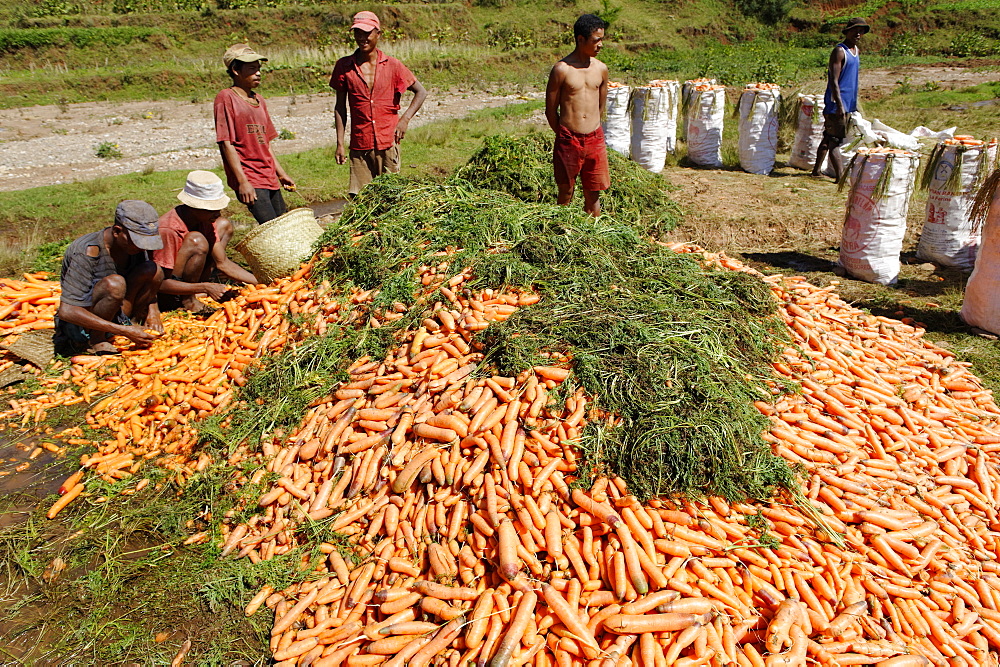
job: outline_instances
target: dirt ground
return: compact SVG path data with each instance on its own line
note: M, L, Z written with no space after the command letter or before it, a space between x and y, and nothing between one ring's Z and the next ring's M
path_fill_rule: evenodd
M862 70L861 91L877 91L886 92L905 80L911 85L917 87L929 82L936 82L944 89L959 89L987 82L1000 80L1000 72L983 70L967 67L959 67L944 65L927 65L923 66L907 66L885 69Z
M162 101L119 103L100 102L0 110L0 191L15 190L146 170L162 170L182 168L213 168L220 164L214 139L211 102ZM273 145L278 155L331 145L334 141L333 95L326 93L317 94L266 98L277 129L292 132L296 138L275 141ZM1000 72L938 65L865 70L862 77L863 88L870 93L886 93L906 79L913 86L936 80L943 88L959 88L1000 79ZM461 117L474 110L508 104L524 97L493 95L485 92L433 91L423 109L413 121L413 127L440 119ZM116 144L124 157L117 159L98 159L95 148L105 142ZM808 87L822 86L822 82L809 82ZM538 91L529 97L541 97Z
M162 101L115 103L100 102L0 110L0 191L17 190L147 170L213 168L221 165L215 140L211 102ZM272 145L277 154L293 153L334 144L333 94L320 94L265 98L277 131L289 131L296 138L275 140ZM432 91L421 110L411 123L411 128L439 120L462 117L475 110L508 104L531 97L493 94L482 92ZM124 157L117 159L103 159L96 156L96 147L105 142L116 144Z

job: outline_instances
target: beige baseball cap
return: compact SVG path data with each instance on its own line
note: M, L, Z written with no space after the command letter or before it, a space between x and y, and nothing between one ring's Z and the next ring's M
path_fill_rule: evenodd
M127 230L132 241L137 247L143 250L159 250L164 246L158 231L158 215L155 209L147 202L138 200L124 200L117 205L115 213L115 222Z
M233 61L246 62L268 62L267 58L256 52L253 48L246 44L236 44L229 47L226 51L223 58L226 68L229 68Z

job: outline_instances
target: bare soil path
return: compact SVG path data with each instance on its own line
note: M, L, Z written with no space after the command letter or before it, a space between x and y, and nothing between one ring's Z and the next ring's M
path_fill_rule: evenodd
M904 81L915 88L933 81L946 89L960 89L987 82L1000 80L1000 71L990 68L961 67L944 65L927 65L925 66L904 66L883 69L863 70L861 83L862 91L875 91L886 92Z
M213 168L221 165L215 141L211 102L160 101L113 103L101 102L30 107L0 111L0 191L17 190L147 170ZM278 155L331 145L335 142L332 93L266 98L276 128L295 134L295 139L276 140L272 145ZM475 110L509 104L526 98L513 95L495 95L488 92L433 91L422 109L411 124L411 128L439 120L462 117ZM96 156L96 146L106 142L116 144L123 157L116 159L103 159Z
M67 105L38 106L0 111L0 191L22 189L146 170L209 168L220 165L214 139L211 103L164 100L123 103L98 102ZM333 96L328 93L283 97L268 97L268 105L277 129L292 132L296 138L276 141L273 145L279 155L333 144ZM1000 79L1000 72L940 65L865 70L862 83L867 91L887 93L903 80L917 86L933 80L946 88L958 88ZM481 91L434 91L411 127L442 119L462 117L474 110L508 104L524 97L496 95ZM101 159L95 153L97 146L105 142L116 144L124 157L117 159ZM809 82L808 87L822 86L822 82Z

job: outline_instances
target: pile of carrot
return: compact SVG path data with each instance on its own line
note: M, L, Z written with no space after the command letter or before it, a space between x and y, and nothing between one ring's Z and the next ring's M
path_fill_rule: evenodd
M305 282L311 265L305 265L298 273L267 286L247 287L203 321L180 313L167 313L164 318L165 333L149 348L136 348L123 339L115 339L124 352L115 356L73 356L65 372L40 379L43 387L27 398L8 401L10 408L0 413L0 428L29 428L45 421L52 408L85 402L89 404L85 422L94 430L86 432L77 425L51 435L69 445L92 445L96 451L81 457L81 470L64 483L64 494L49 513L52 518L83 491L82 471L89 470L110 482L136 474L146 459L172 471L179 484L212 461L207 455L193 454L198 438L193 422L226 408L238 386L245 383L244 370L264 355L278 352L287 342L324 329L328 319L337 318L340 304L317 298L317 288ZM49 296L35 297L37 281L27 288L18 284L10 289L12 299L23 304L19 311L24 314L28 306L49 308L49 316L58 301L58 283L47 283ZM288 314L303 315L309 326L292 328ZM56 361L53 369L67 362Z
M945 145L960 145L974 148L991 147L996 145L997 141L995 138L988 141L978 140L974 137L970 135L956 135L949 139L945 139L942 143Z
M0 279L0 334L6 346L15 342L19 334L36 329L52 329L60 292L59 283L47 280L48 273L23 274L23 280ZM18 358L0 346L0 372L10 369L18 362Z
M307 579L281 592L265 587L247 604L247 615L266 605L276 611L270 646L279 665L700 665L781 666L810 665L1000 665L1000 521L1000 409L963 362L923 339L920 328L853 309L830 287L781 276L767 277L793 341L774 364L773 398L755 405L772 423L764 437L778 453L802 469L801 489L766 502L635 498L620 477L589 477L577 443L587 423L615 423L581 391L560 392L573 360L556 357L513 378L489 374L474 334L538 300L537 294L462 289L469 272L452 276L424 266L420 282L444 295L423 322L382 359L358 359L335 394L313 403L299 428L287 438L264 441L257 470L243 484L276 479L256 501L261 512L245 523L222 523L222 556L267 560L307 543L310 535L328 535ZM145 458L176 469L180 480L209 461L194 452L190 420L217 412L232 399L246 365L339 317L378 326L402 313L369 311L370 293L355 293L346 309L323 287L306 283L308 268L267 288L251 288L202 323L171 317L166 334L149 350L129 350L116 361L81 357L38 396L15 404L0 417L30 424L45 410L45 399L94 401L87 420L113 433L66 483L51 516L82 493L85 470L114 479L135 473ZM675 243L674 251L699 253L708 269L751 271L728 257ZM69 428L62 437L72 444L87 440L84 431ZM291 328L285 312L305 316L305 331Z
M23 274L23 280L0 279L0 335L6 337L32 330L53 328L53 321L61 292L59 283L47 280L49 274L45 272L30 274Z
M248 603L247 615L266 605L276 611L270 646L279 665L742 665L996 665L1000 641L1000 593L996 509L1000 494L1000 413L990 395L952 354L923 340L920 329L858 311L837 297L834 286L818 288L796 278L768 277L794 342L774 365L776 374L803 387L800 395L774 386L774 398L756 406L773 421L767 437L777 452L803 468L801 495L782 495L769 503L635 499L621 479L602 477L580 487L578 437L588 421L614 421L588 406L588 397L577 391L560 404L550 399L569 372L563 359L510 378L483 374L473 333L535 300L532 294L450 291L420 328L383 359L359 359L349 370L350 378L327 401L312 408L297 432L264 448L265 465L248 481L260 483L271 472L278 480L257 500L261 513L245 524L223 524L222 555L260 560L290 551L318 532L295 530L314 521L350 541L315 545L325 555L308 580L281 592L265 587ZM706 265L747 271L729 257L704 253ZM696 247L677 245L677 252L700 252Z
M688 90L701 92L706 91L725 90L725 86L719 84L709 83L699 83L691 85Z

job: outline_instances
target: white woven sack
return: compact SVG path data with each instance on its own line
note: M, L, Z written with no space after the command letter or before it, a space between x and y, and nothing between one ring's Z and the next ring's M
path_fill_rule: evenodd
M721 87L713 90L692 91L692 98L688 106L687 140L688 146L688 157L694 165L705 167L722 168L721 147L725 108L725 89Z
M871 154L863 148L849 166L851 187L840 247L839 263L855 278L888 286L897 282L900 267L900 254L906 230L906 218L919 158L916 154L895 155L882 153ZM887 179L883 194L876 193L881 179Z
M668 101L669 107L667 112L666 133L666 148L667 152L673 154L676 150L678 125L681 103L681 92L680 83L676 81L661 81L656 85L668 91Z
M661 172L664 166L668 147L673 148L676 130L675 121L671 130L670 119L676 108L676 96L671 88L658 86L641 86L634 89L632 97L632 129L630 155L632 159L645 169L655 173Z
M788 163L792 167L805 170L811 170L814 166L818 149L822 139L824 124L822 113L823 101L823 95L806 95L798 94L797 128Z
M739 133L738 146L740 165L746 172L756 174L770 174L774 165L778 139L778 108L780 104L780 93L778 89L767 90L747 89L741 95L739 101Z
M974 229L969 214L981 172L996 159L996 144L981 149L973 147L967 148L955 145L939 146L940 154L935 163L929 166L933 171L928 190L925 219L917 249L917 257L944 266L971 271L975 264L980 241L980 232ZM949 186L955 168L960 169L960 180Z
M715 79L701 78L703 79L689 80L685 81L681 86L681 114L678 131L678 138L686 142L686 136L689 113L689 107L693 93L694 86L701 84L706 84L715 85L718 81Z
M970 325L1000 335L1000 260L1000 188L995 189L983 228L981 241L975 267L968 281L960 314L963 321Z
M602 125L607 147L617 151L625 156L629 156L631 137L631 118L629 108L629 101L632 89L628 86L619 86L608 89L606 104L606 119Z

